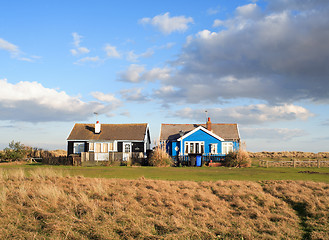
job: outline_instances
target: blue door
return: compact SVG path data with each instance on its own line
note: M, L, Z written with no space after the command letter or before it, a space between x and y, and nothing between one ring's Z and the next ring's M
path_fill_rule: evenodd
M201 167L201 155L197 155L196 158L196 165L197 167Z

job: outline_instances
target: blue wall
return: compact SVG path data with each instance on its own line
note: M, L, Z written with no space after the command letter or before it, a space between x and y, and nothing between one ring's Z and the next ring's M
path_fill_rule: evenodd
M208 154L212 151L211 150L210 144L217 144L217 149L218 155L222 155L222 142L216 138L203 131L200 128L199 130L187 137L183 139L182 144L181 146L181 143L176 141L170 142L167 143L167 152L172 156L176 156L178 155L180 150L182 150L181 154L185 153L184 152L184 148L186 140L187 141L203 141L204 143L204 154ZM235 141L231 141L233 142L233 150L235 151L239 149L239 142ZM177 152L175 149L177 145L179 149ZM182 146L182 149L179 148Z

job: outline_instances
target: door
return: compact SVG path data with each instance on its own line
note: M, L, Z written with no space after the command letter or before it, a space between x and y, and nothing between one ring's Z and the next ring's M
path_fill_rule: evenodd
M130 157L131 153L131 143L129 142L124 142L123 145L123 161L128 161Z
M201 167L202 165L202 156L201 155L197 155L196 158L196 165L197 167Z

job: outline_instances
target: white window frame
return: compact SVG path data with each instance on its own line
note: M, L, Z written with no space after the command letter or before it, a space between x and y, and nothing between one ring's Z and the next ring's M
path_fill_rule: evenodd
M185 141L184 144L184 155L192 153L192 154L203 154L204 152L204 141ZM196 144L200 144L198 146L198 153L197 153L196 148ZM193 152L191 152L191 148L190 147L192 143L193 148ZM203 147L203 152L201 151L202 149L202 145ZM186 146L188 151L186 153Z
M85 144L84 142L74 142L73 151L74 154L79 154L83 152L84 152Z
M229 152L233 152L233 142L222 142L222 154L228 154Z
M89 152L94 152L95 150L95 143L93 142L89 142ZM91 147L91 146L93 146L92 150Z
M210 153L213 154L218 154L218 144L216 143L211 143L210 146Z

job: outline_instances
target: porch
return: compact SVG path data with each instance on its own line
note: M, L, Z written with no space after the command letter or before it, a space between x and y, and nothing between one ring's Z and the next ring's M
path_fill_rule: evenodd
M174 156L172 157L174 161L174 165L178 167L179 166L194 166L213 165L220 166L223 162L225 158L226 155L222 154L215 154L217 155L211 154L188 154L190 155L180 156Z

